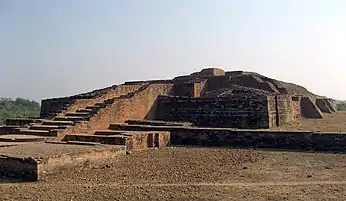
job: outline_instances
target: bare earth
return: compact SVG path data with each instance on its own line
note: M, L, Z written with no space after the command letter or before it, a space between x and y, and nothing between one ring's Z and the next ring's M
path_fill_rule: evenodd
M346 155L338 154L279 152L252 150L202 148L166 148L139 152L120 158L117 164L111 164L98 167L89 167L73 170L67 170L58 175L52 175L45 181L37 183L8 183L4 181L0 185L1 200L343 200L346 196Z
M243 149L199 148L175 147L173 148L159 149L143 151L120 157L118 163L99 166L88 167L72 170L63 170L60 174L52 175L45 181L34 183L13 183L3 180L0 184L0 200L148 200L253 200L260 201L269 200L274 201L289 200L293 201L300 200L334 200L339 201L346 200L346 154L290 152ZM304 120L293 125L286 125L285 129L291 129L323 131L346 131L346 113L336 113L321 120Z
M319 132L346 132L346 112L336 112L332 114L328 114L324 113L324 118L322 119L304 119L298 122L292 123L288 125L284 125L279 129L288 130L307 130Z

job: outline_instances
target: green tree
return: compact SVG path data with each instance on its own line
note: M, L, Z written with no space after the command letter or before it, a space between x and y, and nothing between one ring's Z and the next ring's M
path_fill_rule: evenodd
M337 105L337 110L340 111L346 111L346 103L341 103Z
M40 105L38 102L26 99L21 98L17 98L13 100L9 98L0 98L0 123L3 124L6 119L9 118L34 118L39 116L40 110Z

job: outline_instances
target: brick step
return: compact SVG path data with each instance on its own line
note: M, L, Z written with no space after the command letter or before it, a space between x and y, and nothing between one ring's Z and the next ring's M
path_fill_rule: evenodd
M33 125L28 128L31 130L49 130L47 131L58 129L66 129L66 128L71 126L63 125L43 125L39 124L37 125Z
M91 142L74 141L65 141L51 140L47 140L49 141L45 141L45 143L54 144L62 144L77 145L84 145L93 146L97 146L101 145L101 143Z
M38 123L42 121L41 119L36 119L20 118L8 118L10 119L6 119L5 122L6 125L17 125L21 126L28 125L31 123Z
M102 135L106 136L113 135L118 135L131 136L133 135L129 133L129 131L113 130L97 130L93 132L93 135Z
M113 99L108 99L103 102L106 104L113 104L115 100Z
M83 112L81 113L86 112L84 113L89 112L87 113L91 113L95 112L91 109L79 109L75 111L78 112Z
M90 116L91 114L91 112L69 112L71 113L66 113L65 116L81 116L79 117Z
M13 129L20 128L23 126L15 125L3 125L1 126L0 127L0 135L3 135L11 133L15 130Z
M42 122L42 125L50 125L65 126L72 126L76 124L72 121L58 121L50 120L46 120Z
M182 122L166 121L148 120L128 120L124 122L131 125L143 125L160 126L193 126L193 123L187 122Z
M108 105L107 104L102 102L103 103L97 103L93 106L101 107L99 108L104 108Z
M178 126L159 126L141 125L136 125L117 123L111 123L108 129L111 130L115 130L132 131L170 131L179 129L183 129L186 127Z
M57 136L57 132L56 130L54 131L55 130L50 131L46 130L32 130L24 128L19 128L21 129L15 129L13 134L29 135L46 136L52 136L56 137Z
M95 105L93 106L88 106L84 109L90 109L94 111L97 111L102 108L102 107Z
M55 116L54 121L71 121L75 122L82 121L87 121L91 118L90 117L76 116L62 116L60 117L56 117Z
M13 134L12 134L8 135L4 135L0 136L0 142L31 142L44 141L48 139L50 139L53 137L47 137L32 135Z
M126 145L126 138L130 136L116 135L98 135L80 134L68 134L67 136L66 134L63 140L64 141L70 141L89 142L94 142L103 144L118 145Z

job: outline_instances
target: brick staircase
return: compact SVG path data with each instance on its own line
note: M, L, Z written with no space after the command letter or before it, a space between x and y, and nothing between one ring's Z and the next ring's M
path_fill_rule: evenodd
M175 129L193 127L193 124L189 122L169 122L150 120L129 120L124 123L115 123L109 125L108 129L104 130L96 130L91 133L87 134L67 134L62 140L63 142L70 143L91 143L113 145L122 145L126 146L126 150L129 152L137 150L142 150L150 148L160 148L168 146L170 142L170 130Z
M28 120L24 121L18 119L18 121L13 120L15 125L7 125L3 126L4 130L8 129L7 133L2 133L10 136L7 137L3 136L3 138L0 138L0 142L10 142L8 141L16 142L20 142L24 141L27 142L31 139L33 141L46 140L50 138L54 138L58 136L58 132L70 127L74 126L79 123L84 123L89 121L91 117L98 113L98 111L111 105L114 103L115 99L119 99L133 96L136 92L141 91L147 87L149 83L145 84L134 92L132 92L113 98L107 99L102 102L95 103L94 105L86 107L82 109L78 109L74 112L70 112L57 114L53 119L47 119L31 121ZM9 137L14 136L16 137ZM19 123L15 122L21 122Z

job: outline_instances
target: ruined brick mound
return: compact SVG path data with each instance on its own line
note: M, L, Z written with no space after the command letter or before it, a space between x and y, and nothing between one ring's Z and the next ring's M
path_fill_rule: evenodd
M256 94L264 96L269 95L272 93L264 90L254 88L246 87L238 85L233 85L229 88L224 88L217 90L206 92L203 97L209 98L216 97L224 98L233 96L231 95L234 94L245 94L243 95L250 94Z
M258 73L253 72L239 71L230 71L226 72L221 69L217 68L208 68L200 71L192 73L189 75L178 76L173 79L174 82L193 83L204 81L206 85L200 95L205 96L212 97L211 94L220 94L217 92L211 92L216 90L225 91L226 89L230 89L235 88L235 85L266 91L271 93L280 94L286 94L294 96L306 96L310 97L314 100L318 96L305 88L299 85L282 81L267 77Z

